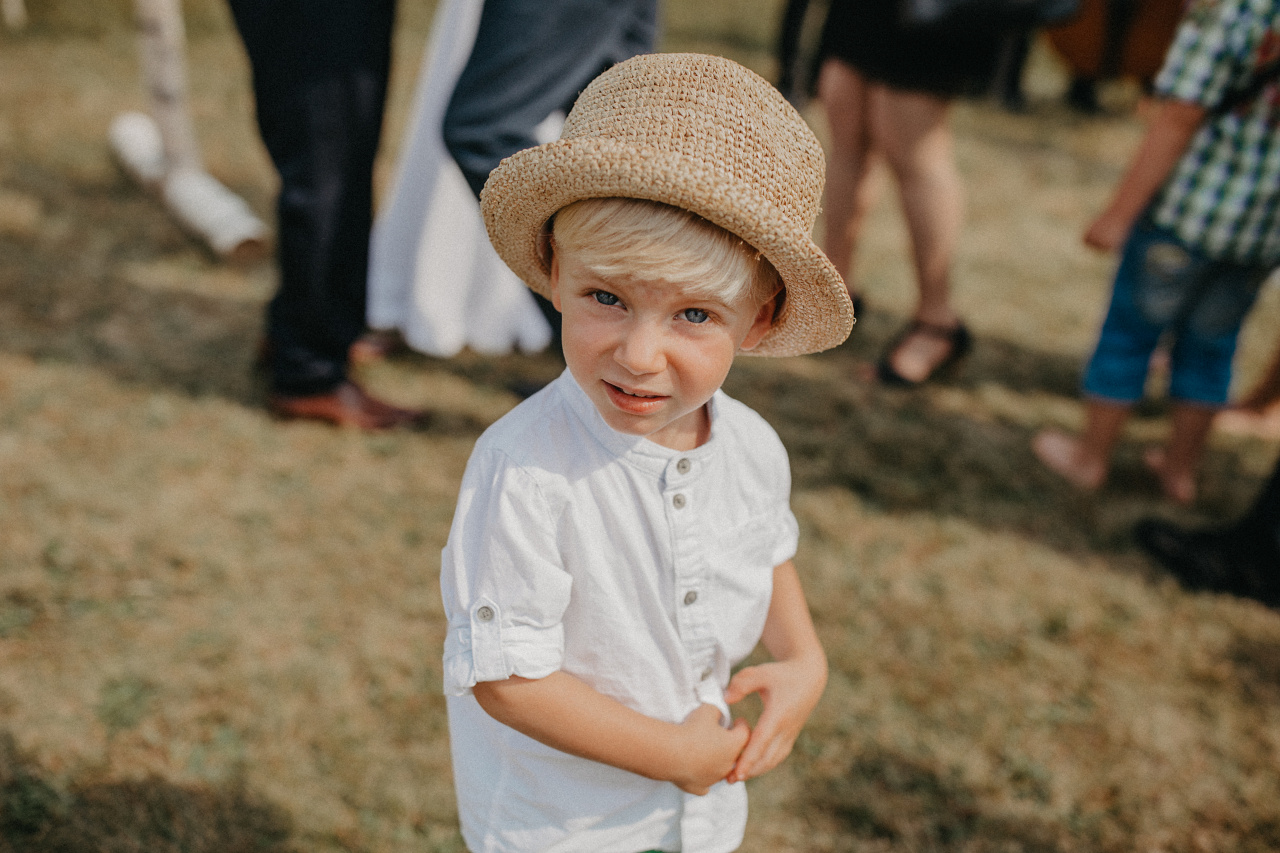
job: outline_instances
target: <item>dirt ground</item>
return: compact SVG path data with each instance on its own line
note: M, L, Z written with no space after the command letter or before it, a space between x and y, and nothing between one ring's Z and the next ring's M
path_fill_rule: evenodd
M511 384L555 375L551 356L429 358L407 354L364 369L363 379L387 397L437 412L424 432L372 436L267 418L251 365L274 275L269 261L240 270L219 264L119 173L109 157L105 130L116 113L144 106L125 0L29 0L31 28L0 36L0 851L459 851L439 669L443 626L436 577L461 472L478 432L516 403ZM1194 508L1164 504L1139 455L1167 429L1158 389L1126 435L1111 482L1096 495L1080 495L1035 465L1028 441L1044 425L1079 425L1078 374L1100 318L1113 261L1084 250L1078 235L1105 198L1142 132L1131 88L1108 90L1104 116L1081 118L1059 105L1064 73L1041 48L1029 74L1030 111L1012 116L982 102L961 103L954 117L969 209L955 274L958 304L979 342L960 372L921 391L888 390L865 381L867 367L910 310L912 288L900 215L888 181L868 229L856 276L870 306L846 345L817 357L741 361L726 388L768 417L790 449L803 545L797 559L832 666L831 686L790 760L753 784L747 852L1264 851L1280 847L1280 615L1250 602L1182 592L1134 549L1131 524L1152 514L1199 523L1230 519L1246 507L1277 455L1275 442L1215 434ZM223 6L212 0L186 2L194 113L208 169L269 218L275 181L254 131L245 61ZM776 1L669 3L663 48L724 53L767 74ZM393 172L433 4L403 3L380 184ZM1248 327L1238 374L1245 385L1268 355L1280 313L1280 292L1269 288Z

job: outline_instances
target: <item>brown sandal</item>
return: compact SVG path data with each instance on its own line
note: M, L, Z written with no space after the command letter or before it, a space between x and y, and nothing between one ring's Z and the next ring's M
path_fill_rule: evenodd
M877 363L877 377L884 384L897 387L916 387L930 380L965 357L972 348L972 337L966 326L962 322L953 327L946 327L916 319L912 321L892 339ZM907 339L918 334L945 341L950 348L946 356L931 368L927 376L915 382L899 374L892 366L892 356Z

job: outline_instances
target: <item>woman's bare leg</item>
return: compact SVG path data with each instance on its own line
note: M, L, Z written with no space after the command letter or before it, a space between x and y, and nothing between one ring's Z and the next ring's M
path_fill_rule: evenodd
M1277 348L1265 373L1244 397L1215 417L1214 428L1230 434L1248 435L1271 440L1280 438L1280 348Z
M823 249L844 277L851 295L857 292L853 282L854 258L859 234L867 213L874 201L874 182L870 180L875 158L868 123L868 82L854 69L838 59L827 59L820 70L817 91L827 117L831 138L831 146L823 205L824 224L822 240Z
M896 90L876 83L869 87L869 113L873 148L883 153L896 180L912 243L913 260L919 289L915 319L934 327L950 329L961 323L950 302L950 273L960 228L963 202L961 180L955 164L949 118L949 101L926 93ZM951 353L952 345L943 337L921 333L907 336L889 357L894 372L911 382L923 381Z

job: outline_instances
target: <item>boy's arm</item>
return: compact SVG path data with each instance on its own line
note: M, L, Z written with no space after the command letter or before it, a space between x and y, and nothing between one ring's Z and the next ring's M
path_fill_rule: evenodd
M1107 207L1088 228L1084 236L1085 245L1103 251L1114 251L1123 244L1134 224L1172 172L1206 117L1208 111L1200 105L1187 101L1169 99L1161 102L1157 113L1148 129L1136 154Z
M814 627L794 563L788 561L775 567L772 597L761 640L775 661L739 671L730 682L725 695L726 703L734 704L752 693L760 693L764 709L749 740L728 779L733 783L763 774L779 764L790 752L795 740L821 696L827 680L827 661Z
M701 705L681 724L665 723L640 713L603 694L569 673L557 672L538 680L512 676L504 681L480 682L473 686L473 694L483 709L494 719L546 745L580 757L614 766L653 779L671 782L690 794L702 795L729 774L749 737L749 727L741 719L730 729L722 728L720 711L712 705Z

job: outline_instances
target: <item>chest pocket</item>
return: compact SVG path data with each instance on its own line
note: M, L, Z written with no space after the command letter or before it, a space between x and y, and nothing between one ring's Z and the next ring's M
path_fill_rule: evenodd
M735 662L748 655L757 643L767 615L772 591L773 573L772 554L778 537L777 524L770 519L760 518L717 537L717 547L712 558L712 573L716 595L713 612L725 650L731 661Z

